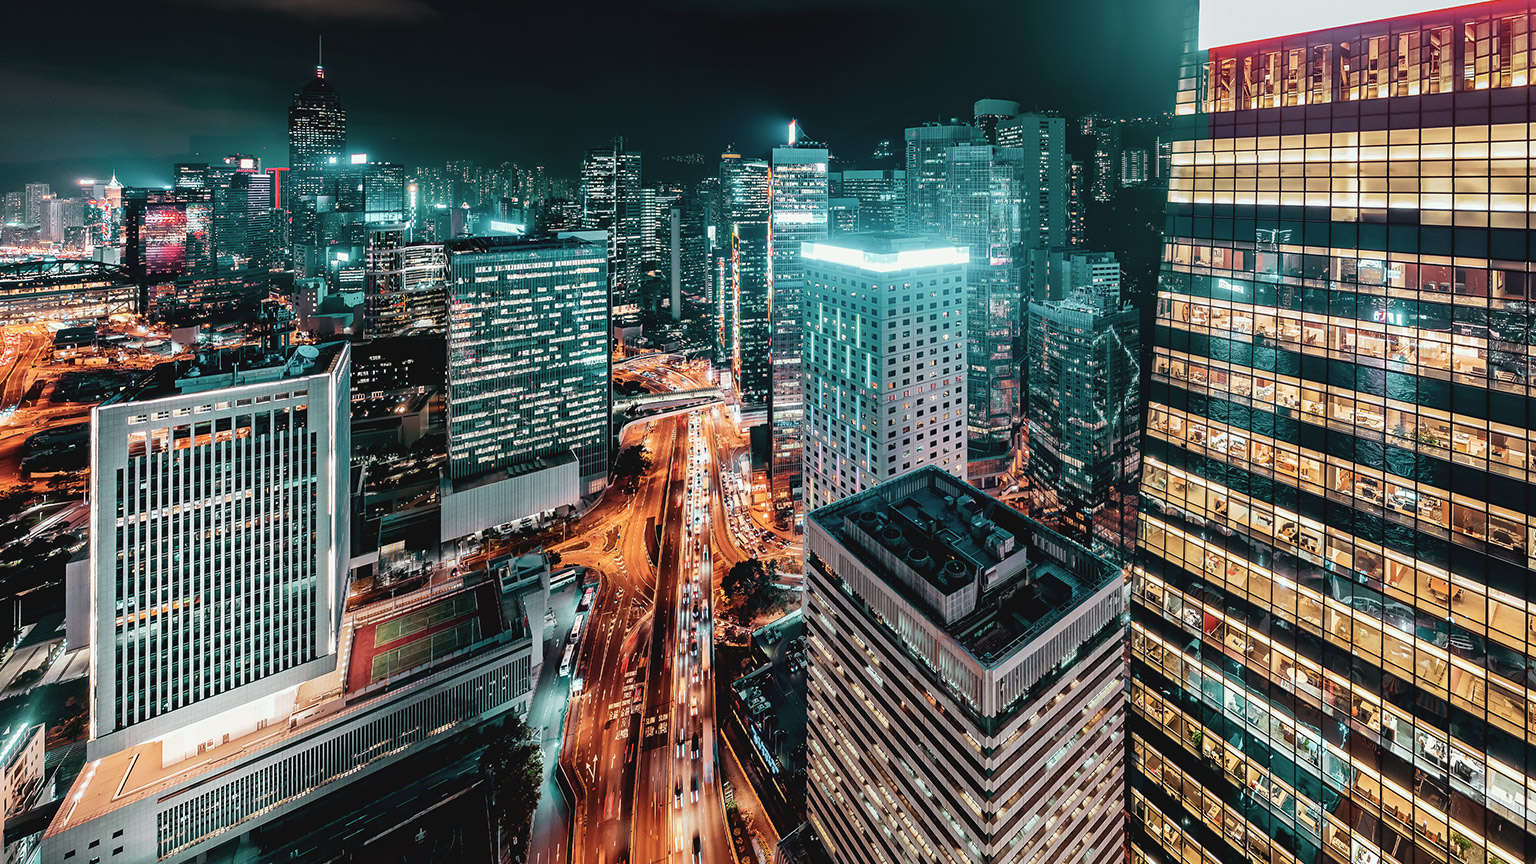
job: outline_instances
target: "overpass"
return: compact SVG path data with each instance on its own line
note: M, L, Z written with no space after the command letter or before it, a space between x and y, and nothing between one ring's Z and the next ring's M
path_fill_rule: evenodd
M638 423L650 422L661 418L683 414L702 408L725 404L723 392L717 386L690 390L640 394L635 396L622 396L614 398L612 415L615 427L615 444L620 441L628 428Z
M724 400L723 392L717 387L708 387L695 389L646 393L630 396L616 396L613 401L613 412L615 416L634 413L650 408L667 408L695 402L711 403Z

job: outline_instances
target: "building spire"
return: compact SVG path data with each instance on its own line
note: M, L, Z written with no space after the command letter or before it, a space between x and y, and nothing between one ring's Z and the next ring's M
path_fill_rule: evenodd
M323 35L317 35L317 59L316 72L317 78L324 78L323 61Z

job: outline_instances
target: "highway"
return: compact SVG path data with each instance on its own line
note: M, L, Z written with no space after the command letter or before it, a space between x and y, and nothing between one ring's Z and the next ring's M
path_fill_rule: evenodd
M748 556L737 545L718 470L717 436L732 435L722 409L708 408L633 426L622 446L643 443L653 463L632 494L614 489L574 527L571 539L555 547L565 563L596 569L601 581L585 620L570 680L573 693L561 750L561 766L574 787L571 860L607 864L619 862L732 862L717 758L730 758L717 742L712 667L714 620L712 609L720 578L731 563ZM614 373L617 379L638 380L652 390L694 389L706 385L702 372L661 362L637 361ZM560 861L557 850L534 848L531 860Z

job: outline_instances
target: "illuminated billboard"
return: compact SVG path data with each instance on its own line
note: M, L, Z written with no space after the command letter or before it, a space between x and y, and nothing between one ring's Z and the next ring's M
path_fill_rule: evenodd
M1242 43L1466 5L1446 0L1290 0L1282 3L1259 3L1252 0L1201 0L1199 16L1199 48L1204 49Z
M143 257L147 276L172 276L181 274L185 268L187 232L187 220L184 204L152 204L146 207L143 219Z

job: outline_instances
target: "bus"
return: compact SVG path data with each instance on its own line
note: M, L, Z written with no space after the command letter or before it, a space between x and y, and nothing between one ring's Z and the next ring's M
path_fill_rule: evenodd
M588 587L584 592L581 599L578 604L577 609L578 612L586 612L591 606L595 596L595 587Z
M574 619L570 635L570 644L573 645L577 644L579 640L583 623L586 616L582 614L577 614Z
M562 661L559 670L559 677L569 677L573 661L576 644L572 643L566 647Z

